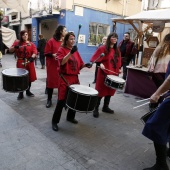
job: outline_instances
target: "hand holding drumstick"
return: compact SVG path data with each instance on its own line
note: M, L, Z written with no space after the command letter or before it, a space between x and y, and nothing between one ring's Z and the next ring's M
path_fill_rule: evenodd
M106 70L113 73L118 76L118 73L115 72L111 70L105 68L105 67L101 62L100 66L97 66L100 68L104 70Z

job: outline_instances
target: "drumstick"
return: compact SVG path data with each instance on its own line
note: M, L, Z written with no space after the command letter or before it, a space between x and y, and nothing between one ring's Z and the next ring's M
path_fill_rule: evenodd
M135 107L132 108L135 109L139 107L143 106L150 103L151 102L146 102L146 103L139 105Z
M111 70L104 68L99 67L101 66L96 66L98 67L105 70L109 71L117 75L119 74Z
M151 99L149 98L145 98L147 99L144 99L136 101L137 102L141 102L146 101Z
M77 37L76 45L77 47L79 35L80 34L80 30L82 26L80 23L79 25Z
M100 56L95 59L92 63L93 64L99 59L102 57L106 56L105 55L104 53L101 53Z

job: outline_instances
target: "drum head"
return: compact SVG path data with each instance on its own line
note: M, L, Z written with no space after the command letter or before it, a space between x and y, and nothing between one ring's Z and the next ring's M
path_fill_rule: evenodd
M90 87L83 85L76 84L68 86L72 89L70 90L72 90L78 93L88 95L97 95L98 93L98 91Z
M114 82L121 83L125 83L125 80L117 76L111 75L107 75L108 78L112 80L114 80Z
M10 68L8 69L4 69L2 72L3 75L5 75L14 77L17 76L15 77L19 76L23 76L29 73L28 72L26 69L18 68Z

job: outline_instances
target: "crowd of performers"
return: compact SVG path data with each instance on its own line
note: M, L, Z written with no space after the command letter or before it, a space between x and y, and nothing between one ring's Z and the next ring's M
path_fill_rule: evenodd
M115 33L110 33L107 38L106 43L98 48L91 58L89 63L84 63L78 51L76 40L73 32L67 32L65 26L59 25L56 30L53 36L46 44L44 52L46 59L47 81L47 85L48 95L46 107L49 108L52 104L52 96L54 88L58 88L58 99L52 119L52 128L54 131L58 131L58 125L64 107L66 103L66 98L69 86L73 84L80 84L78 76L80 72L80 70L86 67L90 69L95 61L99 62L98 70L95 88L98 92L97 103L93 112L93 117L98 118L99 116L99 107L101 99L104 97L104 105L101 111L112 114L115 112L109 106L111 96L115 95L115 90L105 85L104 83L106 75L114 75L119 76L122 65L122 59L121 55L125 52L125 45L122 47L123 51L117 45L118 35ZM144 126L143 135L153 141L156 153L156 163L153 167L144 169L147 170L169 170L168 166L166 162L167 150L167 142L169 142L170 126L170 99L166 92L166 96L151 118L150 117ZM26 91L26 95L30 97L34 97L34 94L30 92L31 83L37 79L35 70L34 61L38 53L35 45L28 40L28 32L24 30L20 32L20 40L15 41L11 48L8 50L11 52L15 52L17 57L17 62L16 64L17 68L23 68L29 71L29 87ZM167 69L166 79L159 87L155 93L150 98L150 103L157 103L161 95L170 89L170 62L168 66L166 62ZM170 56L170 33L165 38L162 47L158 47L159 49L155 52L157 56L166 55ZM76 125L78 122L75 118L76 111L68 108L67 116L66 120ZM23 92L19 92L18 101L24 98ZM98 57L102 54L105 54L101 57ZM157 65L159 63L157 59L156 61ZM163 54L165 50L167 54Z

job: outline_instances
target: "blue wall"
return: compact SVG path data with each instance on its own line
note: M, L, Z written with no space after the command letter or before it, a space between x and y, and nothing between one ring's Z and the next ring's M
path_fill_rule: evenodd
M77 40L78 28L79 30L79 24L82 24L82 27L79 33L85 35L85 44L78 44L78 48L81 56L82 57L84 62L89 62L90 59L94 52L96 51L97 47L95 46L88 46L89 25L90 22L95 22L110 25L110 32L114 31L113 30L113 23L111 19L111 18L115 18L119 16L111 14L110 14L103 12L90 9L86 8L84 8L84 11L83 16L76 16L74 11L66 11L66 26L68 31L74 31ZM123 24L117 24L117 31L116 31L119 37L119 41L123 38L123 34L128 30L128 27Z
M42 20L46 19L50 19L55 18L59 24L65 25L67 29L67 31L74 31L74 32L76 36L76 40L77 40L77 36L80 23L82 26L79 33L85 35L85 44L78 43L78 49L82 58L84 62L89 62L90 59L94 52L96 51L97 47L95 46L88 46L89 27L89 23L92 22L100 23L110 25L110 32L114 31L113 30L113 23L111 19L111 18L115 18L119 16L111 14L110 14L103 12L90 9L86 8L84 8L84 11L83 16L79 16L75 15L75 11L69 11L63 10L59 12L64 14L64 16L56 15L46 17L38 18L33 18L32 22L32 26L36 26L37 28L37 41L35 42L36 46L38 42L39 26L39 22ZM122 40L124 32L128 31L128 27L129 28L132 26L117 23L116 27L116 31L119 37L118 41L119 43L121 39Z

